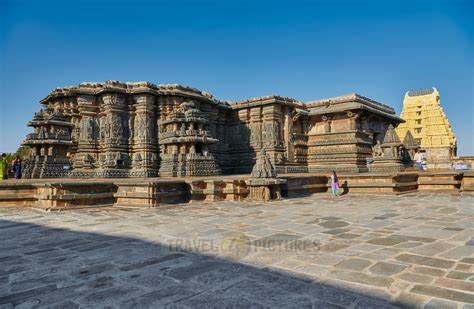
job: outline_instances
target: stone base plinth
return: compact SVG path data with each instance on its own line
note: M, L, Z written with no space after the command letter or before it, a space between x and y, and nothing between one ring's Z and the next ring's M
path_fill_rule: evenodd
M468 171L463 173L462 183L461 188L462 192L467 193L473 193L474 195L474 171Z
M326 174L293 174L281 175L277 178L261 179L251 179L248 175L184 178L102 179L79 180L75 179L8 180L0 182L0 206L30 206L45 210L61 210L82 207L113 206L140 207L157 207L164 204L215 201L242 201L247 200L263 201L283 197L299 196L327 192L330 187L330 173ZM341 194L363 193L378 194L399 194L418 191L459 192L474 193L474 172L449 172L437 173L419 172L338 174Z
M463 173L453 172L420 172L418 180L418 191L442 191L459 192L463 176Z
M381 157L383 158L375 158L373 164L372 162L371 171L372 172L388 173L395 172L401 172L405 170L405 167L402 162L398 159L385 158Z
M271 200L277 200L281 199L281 192L280 185L286 182L286 180L275 178L251 178L246 181L248 188L249 192L248 199L254 201L262 201L267 202Z
M353 175L338 175L340 187L340 194L361 193L372 193L395 194L401 194L417 191L417 173L363 173L365 174ZM331 188L330 178L329 176L327 186Z
M328 182L328 177L324 175L316 175L312 176L304 175L300 175L296 176L285 176L286 183L281 185L282 196L287 197L295 196L308 195L315 193L327 192L328 188L327 184Z

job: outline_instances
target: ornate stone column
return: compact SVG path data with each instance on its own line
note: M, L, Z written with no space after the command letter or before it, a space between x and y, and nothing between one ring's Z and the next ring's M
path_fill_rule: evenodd
M131 165L131 160L129 154L129 145L128 143L130 134L128 107L126 103L126 96L121 93L106 93L101 95L102 105L101 104L100 133L101 141L100 168L99 177L127 177L129 174L129 169Z
M158 177L158 152L157 129L156 125L157 121L157 109L155 103L155 96L148 94L138 94L133 96L133 103L134 111L132 115L133 119L133 143L131 151L132 155L132 169L130 177Z
M97 118L99 110L96 97L92 95L79 95L77 98L77 105L80 118L77 128L76 134L77 142L77 151L73 161L73 165L74 169L71 175L78 177L89 177L94 176L95 170L98 166L99 146L99 127Z
M278 172L279 171L278 167L276 163L281 161L284 156L284 148L282 136L282 122L281 124L282 116L281 105L277 104L271 104L263 107L262 113L263 117L263 125L262 129L263 133L263 138L262 138L264 146L271 161L276 167Z
M251 133L250 131L251 139L250 138L251 147L257 152L259 152L262 147L262 108L259 106L255 107L250 109L250 125Z

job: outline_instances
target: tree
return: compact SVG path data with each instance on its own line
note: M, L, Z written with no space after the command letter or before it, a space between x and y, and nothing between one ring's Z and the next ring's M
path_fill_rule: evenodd
M15 153L6 153L6 160L7 162L11 162L16 159L17 155L18 156L23 160L25 159L29 156L31 149L31 148L27 146L20 146Z

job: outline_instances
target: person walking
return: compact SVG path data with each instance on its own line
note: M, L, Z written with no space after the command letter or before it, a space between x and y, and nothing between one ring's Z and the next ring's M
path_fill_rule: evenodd
M22 161L18 155L14 161L13 160L12 166L12 170L16 179L21 179L22 173Z
M339 182L338 177L335 171L333 169L333 174L331 176L331 186L332 194L333 196L337 196L339 192Z
M1 156L0 161L0 180L6 180L8 177L8 164L6 160L6 155L4 152Z
M422 164L423 158L422 153L421 155L420 149L417 149L413 159L414 159L415 163L417 169L421 171L423 168Z

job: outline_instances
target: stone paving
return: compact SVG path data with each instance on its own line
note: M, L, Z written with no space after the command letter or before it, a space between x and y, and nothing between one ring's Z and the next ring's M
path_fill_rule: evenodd
M322 194L267 203L240 203L234 202L196 203L147 209L114 207L81 209L52 213L39 212L29 208L0 208L0 308L22 308L41 307L60 308L115 307L226 308L240 307L251 308L288 307L301 308L381 308L404 307L437 308L474 308L474 196L454 195L431 195L418 193L401 196L361 195L350 194L335 198Z

